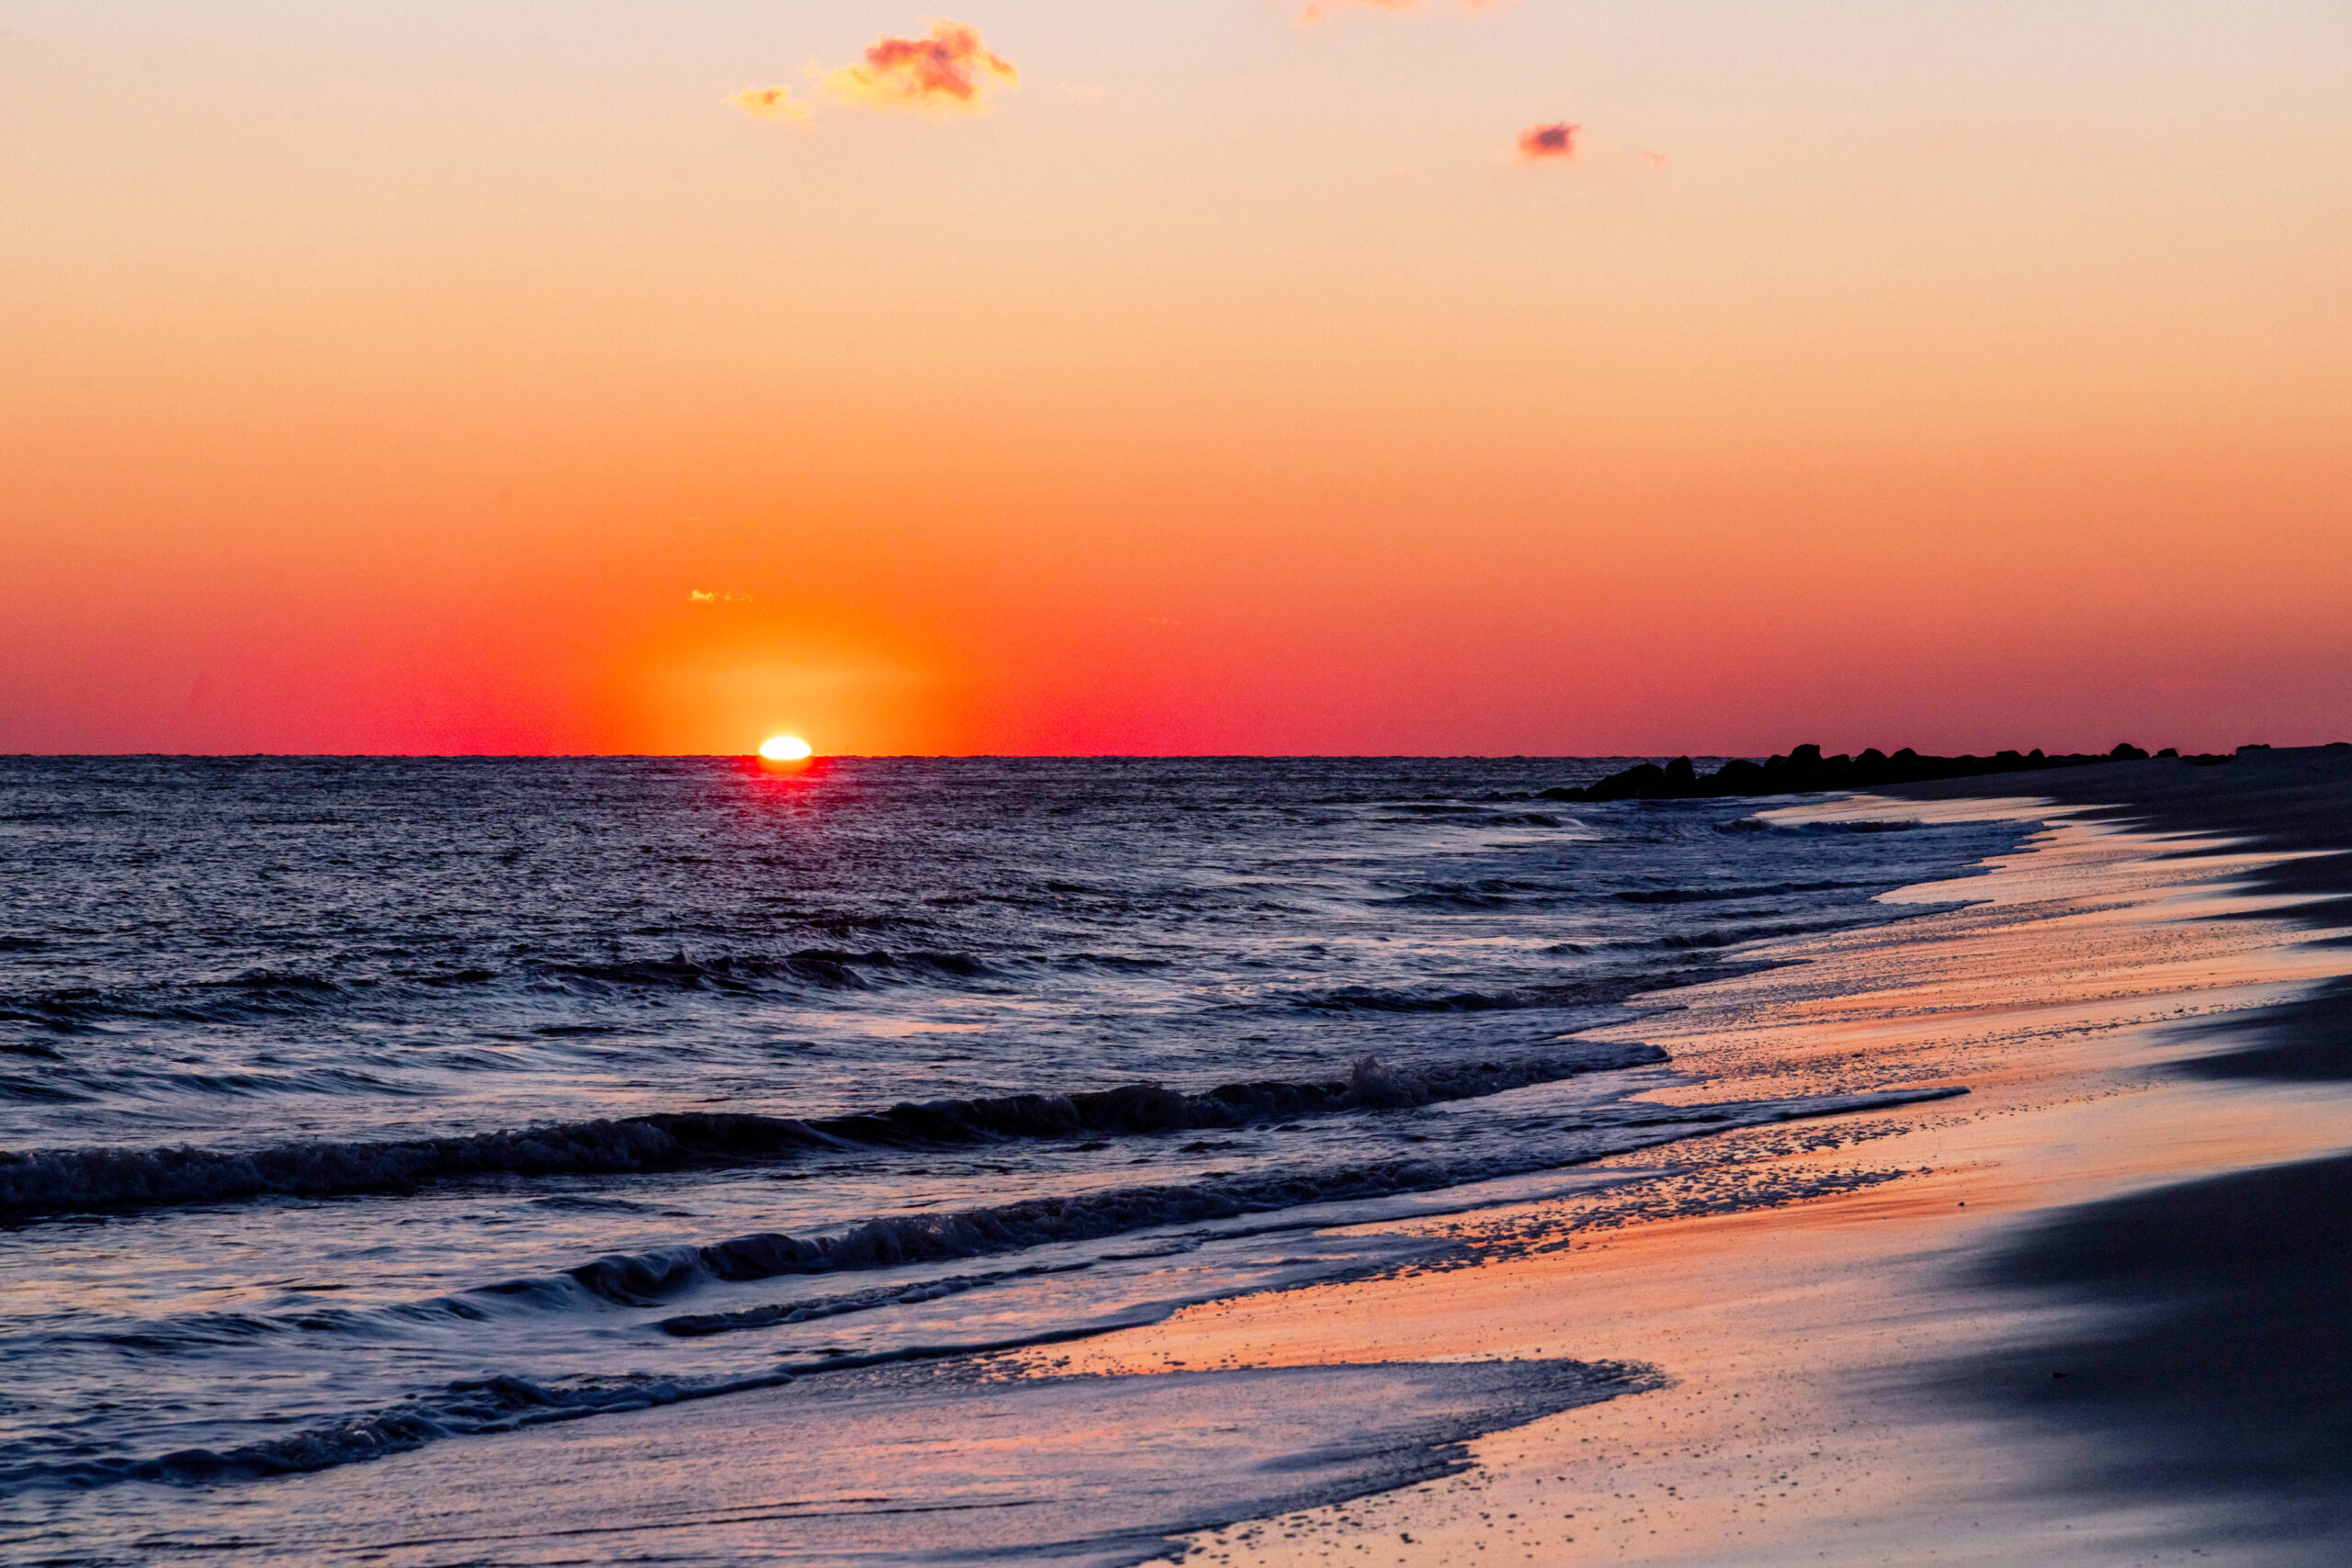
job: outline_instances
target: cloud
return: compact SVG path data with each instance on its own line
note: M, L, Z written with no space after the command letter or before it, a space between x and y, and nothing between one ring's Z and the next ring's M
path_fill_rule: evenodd
M1532 127L1519 134L1517 144L1521 158L1530 161L1555 159L1572 160L1576 157L1575 138L1583 127L1565 122L1555 122Z
M812 62L805 73L821 96L831 103L885 108L978 109L984 92L997 83L1018 85L1018 72L1012 62L984 46L976 28L956 21L933 19L922 38L883 37L869 46L859 62L829 70ZM805 125L815 106L794 97L792 88L781 85L741 90L725 102L756 118ZM1069 89L1082 96L1091 90Z
M809 108L793 99L789 86L779 85L763 88L748 88L731 95L725 102L757 118L805 123L809 116Z
M883 37L865 50L863 61L822 73L818 79L822 91L838 101L880 107L977 108L983 92L992 82L1017 85L1018 72L1009 61L987 49L974 27L948 20L932 20L924 38Z

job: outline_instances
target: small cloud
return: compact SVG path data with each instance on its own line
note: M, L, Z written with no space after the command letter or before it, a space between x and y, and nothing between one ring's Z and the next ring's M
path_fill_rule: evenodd
M1663 169L1669 161L1669 154L1650 150L1641 150L1639 155L1645 164L1652 169Z
M985 48L976 28L955 21L933 20L924 38L884 37L867 48L861 62L822 73L818 78L820 89L838 101L878 107L971 108L978 107L983 91L992 81L1017 85L1018 71L1008 60Z
M712 605L725 604L749 604L754 602L752 595L717 591L703 591L689 589L689 604L699 605Z
M779 85L763 88L748 88L731 95L725 102L756 118L806 123L809 116L808 107L793 100L789 86Z
M1530 127L1517 138L1518 152L1522 159L1532 161L1554 159L1572 160L1576 157L1575 138L1583 127L1565 121Z

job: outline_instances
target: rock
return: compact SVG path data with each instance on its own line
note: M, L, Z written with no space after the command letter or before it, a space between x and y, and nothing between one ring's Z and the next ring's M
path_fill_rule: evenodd
M1789 795L2123 761L2146 760L2147 751L2125 742L2105 754L2048 754L2038 748L2027 754L2007 749L1989 758L1925 756L1905 746L1890 756L1873 746L1858 754L1824 757L1820 745L1808 742L1758 762L1745 759L1729 759L1713 774L1700 775L1689 756L1677 757L1665 765L1641 762L1582 788L1559 786L1537 792L1537 799L1598 801L1672 799ZM2251 745L2240 751L2268 749Z
M1593 800L1644 799L1664 798L1668 791L1668 773L1655 763L1645 762L1613 774L1588 787L1583 798Z

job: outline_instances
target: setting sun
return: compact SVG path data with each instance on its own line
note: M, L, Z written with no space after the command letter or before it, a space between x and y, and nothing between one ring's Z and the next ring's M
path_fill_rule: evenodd
M764 760L771 761L799 761L808 760L813 754L813 749L801 738L791 736L777 736L767 740L759 747L759 755Z

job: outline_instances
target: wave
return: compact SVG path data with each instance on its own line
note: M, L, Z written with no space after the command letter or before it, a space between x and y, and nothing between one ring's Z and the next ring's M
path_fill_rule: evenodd
M210 983L218 987L279 995L337 993L343 988L332 978L296 971L277 971L262 968L248 971L224 980Z
M149 1459L40 1461L0 1466L0 1485L13 1490L85 1489L130 1480L187 1485L311 1472L406 1452L447 1437L485 1435L784 1386L810 1374L997 1353L1085 1338L1159 1320L1179 1303L1170 1302L1128 1309L1082 1325L973 1342L910 1346L873 1353L826 1356L753 1375L719 1379L669 1378L640 1373L602 1378L534 1380L504 1373L452 1381L440 1390L379 1411L356 1414L296 1433L219 1450L192 1447Z
M288 1320L214 1314L167 1337L147 1334L154 1350L253 1337L290 1328L366 1330L371 1318L484 1317L514 1308L565 1311L589 1306L648 1309L711 1283L868 1270L1001 1255L1157 1229L1433 1190L1586 1162L1624 1150L1733 1128L1880 1109L1963 1095L1965 1088L1939 1086L1792 1100L1634 1109L1615 1139L1587 1142L1572 1157L1530 1146L1511 1154L1454 1162L1407 1159L1317 1171L1282 1172L1044 1198L956 1213L885 1216L813 1238L767 1234L596 1259L557 1275L515 1280L435 1301L356 1313L330 1309ZM705 1381L639 1374L539 1381L498 1374L458 1380L390 1407L223 1450L186 1449L153 1458L32 1461L0 1469L0 1483L17 1487L85 1487L128 1480L193 1483L320 1470L411 1450L446 1436L483 1434L781 1385L808 1373L1052 1343L1156 1319L1180 1303L1170 1300L1127 1309L1112 1316L980 1343L915 1344L783 1363L762 1374ZM1073 1259L662 1319L658 1326L673 1337L700 1337L923 1303L1023 1278L1091 1267L1097 1259ZM1215 1234L1179 1238L1179 1248L1214 1238ZM107 1337L119 1348L140 1348L120 1335ZM1345 1223L1328 1213L1307 1224Z
M67 987L28 995L0 998L0 1023L28 1025L52 1032L66 1034L94 1032L110 1017L137 1017L131 1005L91 987Z
M1829 880L1808 882L1789 882L1746 886L1621 890L1612 896L1620 901L1639 904L1673 904L1753 899L1798 893L1807 893L1860 888L1881 888L1889 885L1883 879L1868 881Z
M1553 882L1498 877L1465 882L1432 882L1406 885L1402 892L1371 900L1374 905L1434 909L1486 910L1520 907L1539 908L1578 899L1583 896Z
M239 1022L267 1015L308 1011L348 998L346 988L331 978L308 974L258 969L220 979L192 981L182 994L144 997L90 987L71 987L0 998L0 1022L29 1024L54 1033L95 1033L116 1022Z
M1474 910L1489 910L1510 908L1525 900L1511 895L1470 888L1449 888L1426 890L1375 901L1393 906L1419 908Z
M726 1313L677 1315L662 1320L661 1328L675 1337L699 1337L741 1330L786 1325L897 1306L915 1305L1012 1280L1033 1279L1045 1274L1076 1272L1093 1267L1091 1260L969 1274L959 1274L840 1294L779 1302Z
M0 1073L0 1100L37 1104L62 1104L86 1101L94 1097L45 1077L37 1077Z
M452 1382L439 1393L294 1434L221 1450L186 1449L153 1458L36 1463L11 1467L0 1478L15 1486L81 1487L134 1480L184 1484L309 1472L413 1450L440 1438L488 1434L597 1415L624 1412L787 1384L795 1374L781 1371L750 1377L706 1381L634 1377L568 1384L499 1375Z
M104 1209L181 1206L276 1196L314 1198L406 1189L432 1181L478 1178L639 1174L779 1161L816 1152L967 1146L991 1142L1233 1128L1259 1122L1475 1098L1593 1071L1660 1062L1666 1054L1647 1045L1580 1043L1574 1049L1512 1060L1440 1064L1408 1070L1362 1057L1344 1078L1297 1082L1265 1080L1227 1084L1195 1095L1145 1082L1100 1090L907 1102L879 1111L807 1119L718 1112L663 1113L445 1137L369 1142L307 1142L237 1151L179 1146L139 1149L69 1148L0 1155L0 1220Z
M1771 832L1813 836L1874 834L1912 831L1924 828L1927 824L1914 820L1839 820L1778 822L1749 817L1715 823L1713 830L1726 835Z
M1270 1170L1250 1176L1214 1174L1188 1183L1150 1185L1036 1198L964 1211L880 1216L816 1237L762 1233L708 1244L609 1255L554 1275L514 1280L472 1292L560 1309L576 1303L578 1291L616 1306L652 1307L708 1284L954 1262L1108 1238L1152 1229L1442 1189L1565 1167L1704 1133L1883 1109L1965 1095L1962 1086L1935 1086L1795 1100L1671 1107L1638 1104L1623 1121L1584 1129L1622 1134L1580 1141L1572 1152L1524 1142L1510 1154L1453 1160L1411 1157L1314 1169ZM787 1321L802 1303L789 1303L775 1317L754 1312L675 1319L673 1333L696 1334Z
M1850 930L1857 924L1855 918L1796 921L1757 921L1663 936L1649 944L1663 951L1680 951L1715 949L1765 940ZM1873 922L1883 921L1883 915L1873 911Z
M776 984L833 991L870 991L890 982L988 979L999 972L978 956L963 953L866 951L805 949L776 957L732 956L696 961L681 953L669 959L639 959L599 964L551 963L533 965L536 975L564 987L759 992Z
M1085 971L1090 970L1114 974L1159 971L1174 967L1173 960L1164 958L1089 952L1081 952L1063 955L1047 961L1057 968Z
M1291 999L1294 1006L1317 1012L1434 1013L1520 1010L1601 1006L1620 1002L1637 994L1704 983L1747 972L1757 965L1721 964L1684 970L1647 972L1490 991L1445 989L1435 987L1385 988L1352 987L1295 995Z
M1672 1106L1631 1101L1619 1115L1561 1124L1587 1135L1567 1145L1518 1138L1504 1152L1453 1158L1411 1156L1343 1165L1209 1173L1189 1182L1151 1184L1032 1198L959 1211L887 1214L803 1237L771 1232L605 1255L552 1273L518 1277L418 1301L356 1308L324 1303L284 1314L198 1313L160 1322L53 1334L51 1343L99 1343L115 1349L174 1354L291 1333L382 1336L422 1325L589 1310L656 1308L710 1285L951 1264L1249 1216L1312 1210L1317 1224L1341 1223L1325 1206L1433 1191L1589 1163L1609 1156L1738 1128L1879 1110L1965 1095L1962 1086L1930 1086L1802 1099ZM695 1337L919 1303L1009 1281L1083 1270L1109 1258L1185 1251L1225 1232L1158 1238L1150 1252L1073 1258L661 1319L657 1326L673 1337Z
M335 977L297 971L261 969L141 992L74 986L0 998L0 1022L25 1025L52 1034L95 1034L126 1024L234 1025L393 1005L413 987L434 992L504 985L588 998L685 992L757 996L781 991L868 992L905 984L963 987L1006 978L998 967L970 953L862 951L812 948L775 955L673 956L592 962L540 958L525 960L506 970L474 966Z

